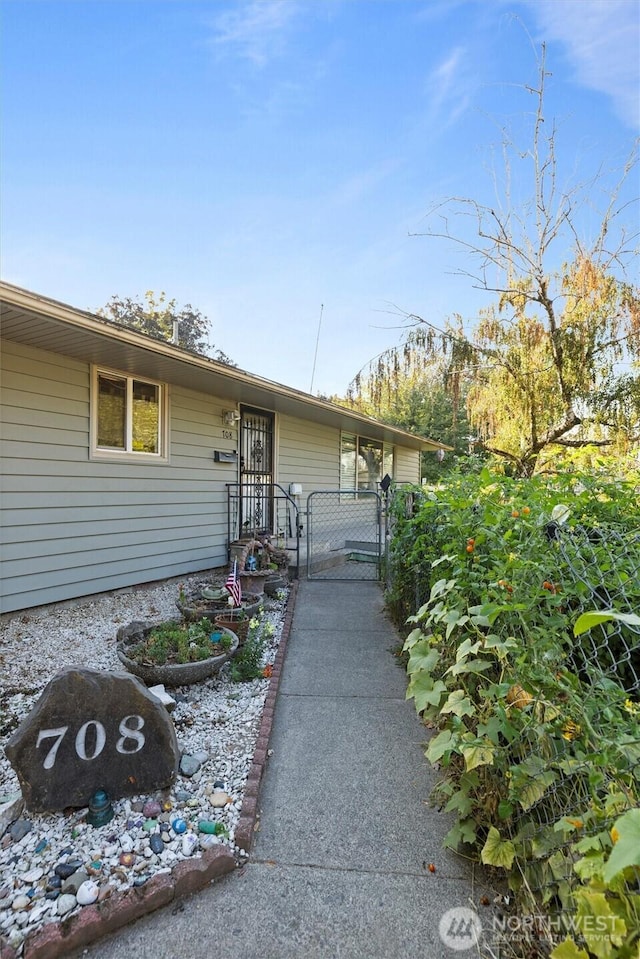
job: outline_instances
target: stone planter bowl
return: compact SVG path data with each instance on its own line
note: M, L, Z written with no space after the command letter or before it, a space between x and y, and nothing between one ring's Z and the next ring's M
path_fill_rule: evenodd
M251 620L247 617L240 619L237 613L230 610L227 612L220 612L215 621L215 625L219 628L228 630L237 634L240 649L246 641Z
M205 597L200 599L189 599L184 603L176 600L176 605L183 617L190 622L196 622L205 617L214 622L217 616L232 609L226 601L220 604L209 600ZM262 596L251 593L243 594L240 610L250 618L258 612L263 603Z
M118 629L116 654L127 670L140 678L149 686L160 684L171 687L193 684L204 680L216 674L238 649L239 641L235 633L224 627L219 627L221 632L228 634L232 639L232 646L218 655L192 663L155 665L143 665L129 658L127 651L138 642L146 638L156 625L143 622L134 622Z
M271 576L266 580L264 590L266 595L272 598L276 598L279 591L287 589L289 583L287 578L281 575L276 574Z
M243 593L252 593L262 596L266 580L270 573L270 570L262 570L252 571L240 570L237 575L240 581Z

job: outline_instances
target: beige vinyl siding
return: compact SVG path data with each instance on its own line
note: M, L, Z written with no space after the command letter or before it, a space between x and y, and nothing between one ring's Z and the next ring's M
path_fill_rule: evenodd
M312 422L288 417L279 417L279 450L278 473L280 485L288 491L290 483L300 483L302 487L302 495L295 497L300 513L300 518L305 538L308 531L307 505L309 495L315 491L324 490L335 490L339 488L340 432L337 428L323 426ZM313 526L315 536L320 535L324 524L323 520L320 516ZM315 497L314 503L319 502Z
M12 342L2 344L2 448L1 555L2 611L8 611L225 565L227 525L225 482L236 479L235 469L213 462L213 449L234 449L237 442L221 439L221 401L177 387L169 388L170 426L170 463L93 461L89 460L90 365Z
M407 483L416 484L420 483L420 452L396 446L394 452L395 480L398 485Z
M339 488L340 430L287 416L280 416L277 422L278 455L277 460L277 482L287 491L290 483L302 483L303 498L313 490L324 489L335 489Z
M308 421L282 416L277 420L279 454L277 482L287 491L289 483L295 482L303 484L303 497L315 490L340 490L340 442L341 432L338 428L325 427ZM420 452L395 445L394 450L394 479L398 484L409 483L416 484L420 482Z
M90 459L91 369L89 363L12 341L4 341L0 361L0 386L2 481L0 504L0 610L6 612L227 565L227 484L238 481L237 465L214 463L213 450L238 450L238 430L222 424L222 410L236 407L234 402L169 383L167 412L169 429L168 462L114 457ZM317 490L337 490L340 486L340 428L314 422L312 408L308 419L282 414L275 417L275 480L288 492L290 482L303 486L298 502L304 513L307 495ZM395 446L395 479L399 482L419 482L419 453Z
M340 488L340 454L341 432L338 428L323 427L311 422L282 417L280 421L279 442L280 449L279 482L287 491L290 482L302 483L302 495L297 498L304 530L309 526L313 529L314 550L328 551L342 548L347 541L359 541L372 538L371 525L377 519L377 500L373 497L365 496L361 498L336 495ZM324 497L321 492L330 492Z

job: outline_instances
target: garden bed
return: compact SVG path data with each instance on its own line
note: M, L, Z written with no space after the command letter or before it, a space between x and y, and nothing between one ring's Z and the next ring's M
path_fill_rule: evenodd
M262 662L267 675L247 682L232 682L228 663L215 678L170 691L177 702L172 715L182 753L195 759L191 769L179 774L173 787L158 794L114 800L115 817L106 825L96 829L85 822L86 809L41 815L20 811L19 819L30 824L22 839L8 829L0 839L0 934L19 954L26 935L46 924L60 922L56 899L44 898L55 866L76 858L93 866L102 899L136 887L219 844L241 862L247 851L235 843L245 787L253 757L269 682L268 675L278 649L287 599L267 600L263 614L267 637ZM1 747L37 701L45 685L61 667L86 664L104 670L122 670L116 651L117 628L137 617L155 621L175 617L178 579L153 586L89 598L4 617L0 624L2 638L0 740ZM172 833L160 854L152 852L143 806L152 799L169 806L157 816L158 828L176 813L187 822L187 830L199 839L194 853L184 851L181 836ZM0 755L0 796L19 793L17 778L1 748ZM214 821L220 824L219 835L198 834L199 821ZM28 895L31 901L23 910L11 907L18 895ZM193 589L203 580L201 574L179 580ZM221 782L230 801L219 807L213 794L221 792ZM127 847L133 855L132 862L123 864L120 856ZM87 907L76 905L65 918Z

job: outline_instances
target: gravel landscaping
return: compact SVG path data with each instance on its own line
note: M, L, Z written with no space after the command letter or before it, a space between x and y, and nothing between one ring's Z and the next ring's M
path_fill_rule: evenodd
M117 892L146 884L149 879L217 844L224 845L241 862L247 853L234 841L269 684L269 667L274 661L282 633L287 597L281 592L278 599L265 598L261 621L265 643L263 662L267 676L247 682L232 682L228 662L216 677L196 684L167 690L177 702L172 717L184 762L173 786L158 793L113 800L115 815L105 826L93 827L85 821L87 809L66 809L62 812L37 814L15 805L0 806L0 937L20 956L26 935L45 925L62 921L93 902L102 902ZM73 665L120 672L124 669L116 654L117 628L134 620L158 621L181 617L176 606L179 583L189 592L204 584L221 583L219 570L135 588L3 616L0 628L0 804L21 796L17 775L3 752L7 741L38 700L44 687L60 669ZM215 832L202 832L198 824L217 823Z

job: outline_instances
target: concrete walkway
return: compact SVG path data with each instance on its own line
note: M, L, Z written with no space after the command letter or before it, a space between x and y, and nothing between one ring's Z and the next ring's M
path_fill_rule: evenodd
M451 907L477 904L481 893L466 862L442 848L442 839L452 822L426 803L435 778L422 754L427 732L415 716L413 703L405 701L406 678L390 651L398 637L383 613L382 591L376 583L301 581L276 708L268 762L260 798L260 825L248 865L196 895L159 911L81 953L94 959L280 959L403 959L407 956L449 959L477 955L475 947L461 953L444 945L439 934L440 919Z

